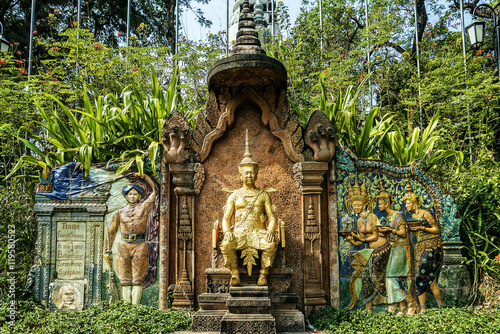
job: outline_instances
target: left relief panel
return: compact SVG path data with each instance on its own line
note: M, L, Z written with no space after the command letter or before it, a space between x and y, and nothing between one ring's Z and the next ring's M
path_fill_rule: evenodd
M105 165L91 167L88 177L84 178L84 171L75 162L50 170L50 177L42 179L37 190L35 209L38 221L36 251L36 259L31 271L28 285L34 297L41 300L48 308L56 310L79 310L101 302L111 302L119 300L139 304L158 306L158 285L157 281L159 220L159 199L160 187L153 175L132 173L116 176L115 171L120 165Z

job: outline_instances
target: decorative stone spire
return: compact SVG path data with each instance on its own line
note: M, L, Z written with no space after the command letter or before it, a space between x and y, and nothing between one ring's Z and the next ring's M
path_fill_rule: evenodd
M254 6L254 12L255 22L257 30L262 29L264 29L266 25L266 22L264 18L263 6L261 2L261 0L256 0L256 2Z
M251 12L249 4L249 0L244 0L241 12L239 17L238 30L236 37L236 41L235 46L231 51L230 55L245 54L257 54L266 55L265 51L262 49L258 34L255 28L255 23L253 14Z

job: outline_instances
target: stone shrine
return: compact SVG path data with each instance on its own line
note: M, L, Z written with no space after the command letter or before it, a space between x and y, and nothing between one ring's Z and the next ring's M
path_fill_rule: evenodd
M37 261L32 269L30 283L32 294L52 309L81 309L100 302L122 301L156 306L162 309L199 309L193 316L193 332L250 333L300 332L305 330L304 319L312 310L328 305L338 308L378 310L386 309L394 313L417 313L429 305L440 305L445 294L459 298L467 295L470 283L466 268L461 264L459 226L453 199L443 193L418 165L398 166L376 160L360 159L338 145L334 126L323 112L315 111L305 126L291 113L287 95L287 71L280 62L266 55L260 44L249 4L244 0L240 14L236 44L229 56L213 64L208 74L209 96L205 113L199 113L193 130L180 112L172 112L162 131L162 153L145 169L146 175L131 173L116 178L115 172L122 164L104 164L92 167L88 179L73 163L46 172L41 176L35 207L38 217ZM162 172L154 177L152 163Z

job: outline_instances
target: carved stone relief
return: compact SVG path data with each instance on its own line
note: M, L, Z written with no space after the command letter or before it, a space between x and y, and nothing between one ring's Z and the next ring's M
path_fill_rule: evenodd
M306 128L305 139L306 144L314 150L314 160L328 162L332 160L335 155L335 148L337 144L337 138L335 132L335 128L323 112L316 110L312 115L309 120Z
M195 263L195 253L193 236L195 223L194 220L194 211L195 195L199 193L204 181L204 170L202 165L198 163L186 163L182 164L170 164L170 170L174 187L174 192L177 196L176 205L177 252L176 257L176 286L174 292L174 299L172 307L176 309L189 308L194 309L195 300L194 295Z
M162 144L165 152L163 158L169 163L180 163L185 161L189 157L186 148L189 142L190 136L190 128L184 116L179 111L174 111L166 121L162 131Z
M322 280L323 280L322 266L323 256L321 250L322 237L321 232L322 217L321 212L321 197L323 193L322 184L329 165L325 162L302 162L294 165L295 180L302 194L302 213L304 230L303 231L304 245L303 243L304 264L304 301L306 314L315 309L326 305L325 293Z

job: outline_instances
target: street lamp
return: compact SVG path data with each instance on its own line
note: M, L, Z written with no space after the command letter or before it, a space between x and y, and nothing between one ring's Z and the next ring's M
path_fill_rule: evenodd
M473 15L473 20L471 24L466 27L466 31L469 37L469 40L472 48L480 47L483 43L484 39L484 35L485 23L476 19L475 15L476 9L483 7L487 8L492 11L494 26L496 37L496 46L495 50L497 58L497 67L499 72L498 74L500 78L500 23L497 19L496 14L494 8L486 4L482 4L474 8Z
M3 35L3 25L0 21L0 51L3 52L8 52L10 48L10 44L5 38Z

